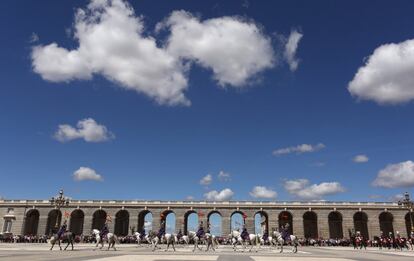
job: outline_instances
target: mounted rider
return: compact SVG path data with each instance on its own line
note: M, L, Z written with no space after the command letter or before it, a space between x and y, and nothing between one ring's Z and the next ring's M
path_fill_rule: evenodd
M58 239L60 239L67 230L67 220L64 220L64 222L58 231L57 234Z
M207 224L206 233L210 234L211 233L210 228L211 226L209 221L207 221Z
M107 222L109 221L106 221L101 231L100 230L100 234L99 234L102 240L106 237L109 232L109 228Z
M289 241L290 239L290 233L289 231L290 225L291 224L287 223L285 225L281 227L281 234L284 241Z
M264 229L262 239L266 242L268 240L269 234L267 230L268 229Z
M166 233L165 226L165 222L163 219L161 222L161 225L157 235L157 236L161 241L161 239L165 234Z
M176 236L177 236L178 241L180 241L183 236L182 230L180 228L179 231Z
M143 240L145 238L146 234L145 228L142 228L142 230L140 234L140 239Z
M247 230L245 225L243 225L243 229L241 233L241 238L246 241L247 240L249 239L249 234Z
M198 238L202 238L203 237L205 233L203 225L203 221L201 221L197 232L196 235Z

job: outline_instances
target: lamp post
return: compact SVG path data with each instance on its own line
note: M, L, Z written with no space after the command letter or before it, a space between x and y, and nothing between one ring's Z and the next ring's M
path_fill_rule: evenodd
M413 231L414 231L414 227L412 215L414 206L414 202L410 200L410 196L408 192L405 192L404 195L404 199L398 201L398 206L403 207L409 210L409 214L411 230L410 233Z
M51 205L55 207L58 211L57 213L55 225L54 227L55 231L57 231L59 224L59 214L60 208L67 206L69 206L69 198L64 196L64 193L62 188L59 192L59 195L55 197L52 197L50 200Z

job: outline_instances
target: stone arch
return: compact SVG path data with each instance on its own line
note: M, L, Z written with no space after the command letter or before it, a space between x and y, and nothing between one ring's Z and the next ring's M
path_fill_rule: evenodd
M244 219L245 213L241 211L238 210L233 212L230 217L230 231L237 230L242 231L243 225L245 225L245 221Z
M414 212L408 212L405 216L405 222L406 226L407 236L410 236L412 230L413 231L414 231L413 226L414 228ZM410 217L410 213L411 215L411 220Z
M120 210L116 213L115 218L115 225L114 234L118 236L126 236L128 235L129 227L129 212L126 210Z
M73 234L78 235L84 234L83 233L84 217L84 213L82 210L78 209L72 211L70 218L70 230Z
M353 217L354 222L354 226L355 232L359 231L364 238L367 239L369 238L368 225L368 217L366 213L361 211L359 211L355 213Z
M95 211L93 215L92 225L92 229L95 229L102 230L103 227L106 222L107 214L104 210L100 209L96 211Z
M384 210L379 216L379 220L380 230L383 231L384 235L389 235L390 231L394 236L393 219L394 219L392 214L389 212L385 212Z
M304 213L303 218L304 234L305 238L312 238L314 239L318 238L318 231L317 218L317 214L314 212L312 211L308 211Z
M38 210L36 209L30 209L26 214L25 218L24 235L37 235L39 221L39 217L40 215Z
M207 221L210 225L210 233L215 236L221 236L222 234L222 216L220 212L218 211L211 211L207 216Z
M147 210L142 210L138 215L138 227L137 229L139 233L141 233L145 231L147 233L152 230L152 226L153 216L151 211Z
M184 216L184 234L187 235L188 231L192 230L196 230L199 222L199 218L197 212L193 210L189 210L191 211L187 211ZM192 223L194 223L189 225L189 220L191 224Z
M56 233L57 233L58 230L60 226L62 218L62 213L61 211L57 209L52 209L48 214L47 224L45 232L46 235L50 235Z
M283 211L279 214L278 219L279 231L281 231L282 227L284 227L287 223L289 224L289 228L288 230L290 234L293 234L293 218L292 214L288 211Z
M269 228L268 223L269 225L268 218L268 214L264 211L260 210L262 211L257 211L254 216L255 229L254 233L264 235L262 234L266 231L268 231Z
M343 238L343 231L342 220L343 222L342 214L339 212L337 211L333 211L329 213L328 218L329 230L329 234L331 239L339 239Z
M164 226L166 233L175 233L176 227L176 214L171 210L166 210L161 213L160 221L162 225L162 221L164 221Z

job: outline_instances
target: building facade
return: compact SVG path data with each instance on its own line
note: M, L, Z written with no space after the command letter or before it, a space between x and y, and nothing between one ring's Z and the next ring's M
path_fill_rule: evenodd
M301 238L348 238L350 230L359 231L367 238L372 238L379 235L381 230L386 234L399 231L402 236L406 236L411 231L410 215L407 209L401 208L395 203L359 202L278 202L232 201L217 202L203 201L133 201L89 200L72 200L68 207L61 208L60 210L53 208L48 200L0 200L0 223L3 233L11 233L17 235L49 235L56 224L61 224L63 218L68 219L68 229L76 234L90 235L93 228L101 229L108 216L111 216L110 231L122 236L128 235L133 231L142 231L147 224L146 216L151 214L151 229L155 231L159 229L162 222L170 214L175 214L175 231L181 230L185 234L188 230L188 217L194 213L205 225L213 214L220 217L221 234L225 236L230 233L232 218L237 214L243 216L245 226L251 234L255 232L255 216L260 215L260 227L269 231L279 228L289 222L291 233Z

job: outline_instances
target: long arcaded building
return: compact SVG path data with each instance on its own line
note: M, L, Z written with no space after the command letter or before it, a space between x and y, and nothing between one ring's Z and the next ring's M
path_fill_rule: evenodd
M347 238L350 230L359 231L368 238L372 238L382 231L386 233L399 231L402 236L407 236L411 226L409 213L407 209L401 208L395 203L359 202L277 202L233 201L215 202L205 201L167 201L71 200L68 207L64 207L59 210L53 207L48 200L0 200L1 228L3 233L10 233L18 235L48 235L57 223L61 222L62 217L68 220L69 229L76 234L90 235L92 228L101 229L108 215L112 218L109 229L119 235L125 235L130 234L132 229L139 231L143 229L147 214L152 214L152 230L158 230L162 220L170 214L175 214L175 231L181 230L186 234L189 215L196 213L199 219L206 223L212 215L219 215L222 235L230 234L232 217L236 214L243 215L247 229L253 233L255 229L255 217L260 214L262 226L271 231L287 223L291 224L290 228L292 233L302 238Z

